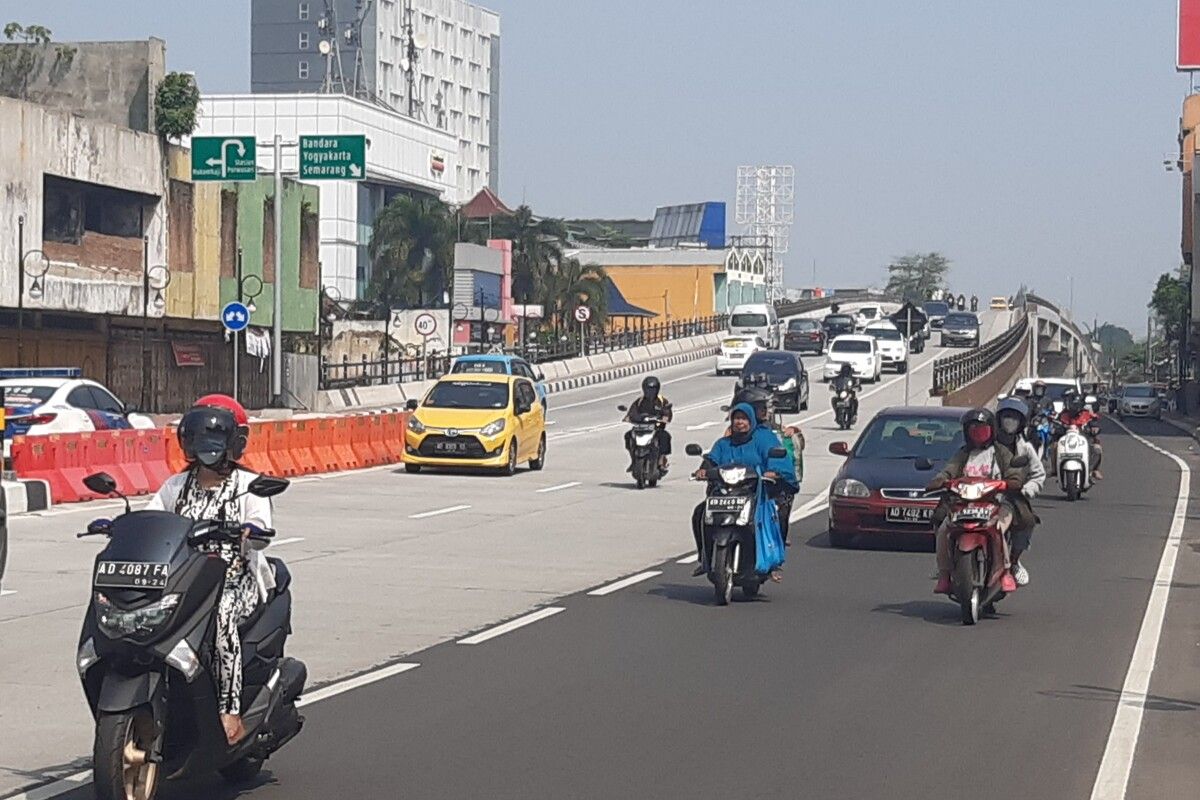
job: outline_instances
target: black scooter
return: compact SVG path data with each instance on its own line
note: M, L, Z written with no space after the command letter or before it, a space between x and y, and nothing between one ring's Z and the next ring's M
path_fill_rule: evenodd
M276 588L241 627L243 650L242 716L247 735L237 744L229 747L219 718L214 669L216 613L224 583L225 563L196 547L204 542L241 540L241 521L198 522L165 511L130 511L126 498L126 512L114 520L97 520L80 537L103 534L109 541L95 559L92 599L85 616L76 663L95 722L93 765L95 791L99 800L154 800L163 776L175 779L217 771L230 782L245 783L256 777L266 759L300 732L303 722L296 705L308 677L304 663L284 656L284 646L291 629L290 574L282 562L273 558ZM262 476L252 481L247 492L263 498L279 495L289 486L285 479ZM96 494L121 496L112 477L100 472L85 479L84 484ZM252 538L268 541L274 531L256 532Z
M665 474L661 467L661 457L657 433L663 421L656 417L639 416L633 422L630 434L632 471L638 490L644 489L646 486L655 487ZM628 413L628 406L620 405L617 410Z
M854 388L841 389L831 386L833 393L832 400L836 423L841 430L849 430L856 421L856 414L854 410L856 395Z

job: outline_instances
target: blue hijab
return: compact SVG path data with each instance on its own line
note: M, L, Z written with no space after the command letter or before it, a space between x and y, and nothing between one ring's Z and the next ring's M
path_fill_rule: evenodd
M748 435L736 439L732 433L716 441L709 454L709 459L718 467L738 465L765 471L774 471L793 491L797 491L799 486L793 460L787 457L773 458L768 455L772 448L783 447L782 442L773 430L758 422L753 407L747 403L739 403L731 409L730 415L741 413L747 416L753 427Z

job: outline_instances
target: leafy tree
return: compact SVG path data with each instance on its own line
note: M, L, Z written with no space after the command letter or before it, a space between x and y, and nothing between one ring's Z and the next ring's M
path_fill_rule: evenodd
M368 289L369 298L389 306L398 303L408 307L421 307L430 302L436 303L452 283L453 249L456 238L456 223L446 204L435 198L402 195L395 198L377 215L368 248L373 265L371 283Z
M511 216L497 217L492 222L492 237L512 240L513 246L513 264L512 289L514 298L523 303L545 298L545 288L548 277L562 259L563 243L567 236L567 229L563 222L557 219L537 219L527 205L521 205Z
M4 26L2 33L8 44L0 45L0 93L20 99L28 99L30 85L34 78L40 76L46 65L47 57L52 54L48 79L53 83L68 71L77 53L76 48L61 44L52 46L52 30L40 25L22 25L16 22L10 22Z
M607 316L607 275L603 268L593 264L584 265L574 258L560 258L546 276L542 300L553 319L558 330L570 329L574 324L574 312L580 306L586 306L592 311L589 326L596 328L602 327Z
M177 140L192 133L197 125L197 111L201 96L194 77L188 73L172 72L165 76L156 91L155 126L158 133L162 136Z
M928 299L936 289L945 288L947 276L951 263L945 256L937 252L910 254L895 259L888 268L889 278L886 290L907 300L918 302Z
M1190 304L1189 282L1182 276L1178 277L1166 273L1161 275L1154 290L1149 306L1155 313L1162 324L1167 340L1179 340L1186 314Z
M1109 323L1105 323L1096 328L1093 338L1097 341L1106 352L1123 352L1135 346L1134 339L1131 333L1125 328Z

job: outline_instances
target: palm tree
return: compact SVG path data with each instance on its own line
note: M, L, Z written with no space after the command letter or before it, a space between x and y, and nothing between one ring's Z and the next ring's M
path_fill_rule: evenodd
M392 200L376 218L368 248L373 267L369 296L390 306L395 301L410 307L421 307L431 300L436 302L450 285L452 278L454 244L456 237L456 223L448 206L436 198L401 195Z
M515 210L511 216L498 217L490 222L493 237L512 240L513 246L513 264L512 287L513 296L523 302L542 295L549 275L562 259L562 244L567 236L566 227L560 219L537 219L528 205L522 205Z
M607 316L607 274L603 268L594 264L582 265L577 259L560 257L547 275L542 293L538 295L550 315L554 320L556 332L573 329L575 309L580 306L586 306L591 310L590 327L601 329Z

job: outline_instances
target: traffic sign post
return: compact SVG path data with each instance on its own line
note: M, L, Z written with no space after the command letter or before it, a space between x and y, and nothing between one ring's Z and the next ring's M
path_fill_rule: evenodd
M414 328L417 334L422 337L422 360L421 373L422 379L426 379L428 370L428 357L427 346L429 337L437 330L437 323L436 319L433 315L426 313L422 313L417 316L414 322Z
M243 331L249 326L251 314L247 306L241 302L233 301L224 306L221 313L222 326L227 330L234 333Z
M252 136L239 136L221 137L192 137L191 171L192 181L255 181L257 176L256 138Z
M319 135L299 137L299 179L304 180L363 180L366 170L366 137L362 135Z
M580 305L575 309L574 316L580 325L580 355L586 355L586 340L585 327L591 316L591 312L589 307Z

